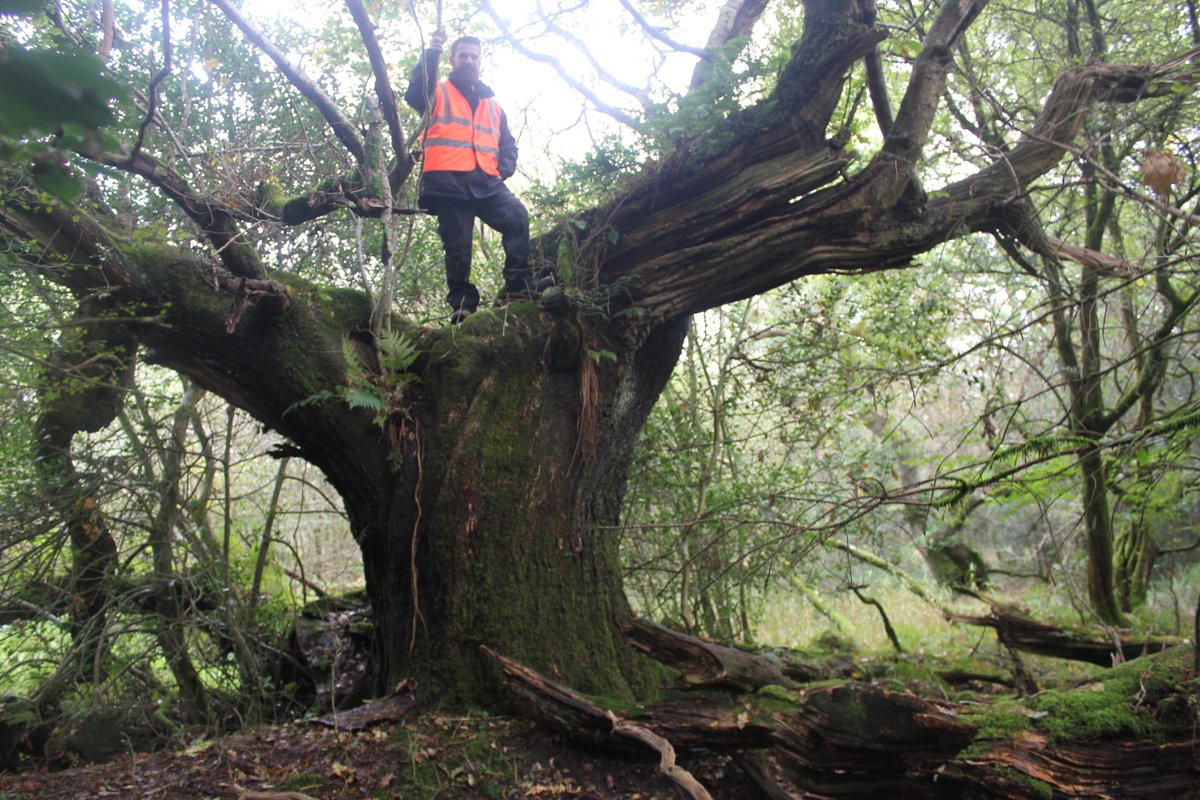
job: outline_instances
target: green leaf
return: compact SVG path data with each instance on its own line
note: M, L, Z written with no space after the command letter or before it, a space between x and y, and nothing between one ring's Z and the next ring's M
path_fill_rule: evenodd
M0 135L22 138L52 133L65 124L74 123L88 129L96 129L112 124L115 120L108 104L111 99L122 97L124 93L120 86L105 74L103 62L93 54L32 51L10 47L0 51Z
M49 153L33 164L31 171L34 181L39 187L60 199L67 202L71 202L79 196L81 189L79 182L71 173L66 164L57 160L57 154Z
M376 412L383 412L385 409L385 405L382 399L375 393L367 389L359 387L351 387L345 391L343 397L346 403L353 409L367 409Z

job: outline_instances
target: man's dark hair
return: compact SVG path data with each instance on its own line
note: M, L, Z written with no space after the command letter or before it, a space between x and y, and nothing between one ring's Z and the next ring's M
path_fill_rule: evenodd
M479 38L472 36L462 36L454 41L451 45L450 51L450 55L452 58L460 45L467 44L474 45L481 48L482 44Z

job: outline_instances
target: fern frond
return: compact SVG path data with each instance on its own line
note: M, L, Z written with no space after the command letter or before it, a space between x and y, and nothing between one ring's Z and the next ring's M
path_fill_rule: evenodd
M386 411L386 404L380 396L368 387L348 387L341 396L351 409L366 409L378 413Z

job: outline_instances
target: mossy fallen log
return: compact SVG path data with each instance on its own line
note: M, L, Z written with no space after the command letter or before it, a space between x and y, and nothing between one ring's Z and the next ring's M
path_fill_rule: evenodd
M1020 651L1038 655L1085 662L1107 667L1128 659L1159 652L1184 643L1179 637L1155 636L1132 637L1116 630L1106 637L1091 636L1062 627L1038 622L1013 608L979 597L991 607L987 616L977 616L954 614L951 619L966 624L993 628L1006 645Z
M859 681L801 687L763 686L745 693L690 690L647 705L617 709L623 720L653 732L676 747L730 752L767 797L866 798L1172 798L1200 797L1199 684L1191 668L1193 648L1181 647L1100 671L1101 679L1065 690L1048 691L1031 698L1008 697L990 706L969 705L892 690ZM503 669L505 683L522 713L567 735L596 746L631 750L630 741L619 736L603 703L585 697L499 655L488 654Z

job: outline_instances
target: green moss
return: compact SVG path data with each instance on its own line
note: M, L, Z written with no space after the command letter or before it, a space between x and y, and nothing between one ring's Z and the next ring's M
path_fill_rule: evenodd
M978 712L964 715L963 720L976 727L976 741L991 740L1004 740L1013 738L1030 727L1031 721L1027 714L1023 713L1017 701L1012 699L1005 699L988 706Z
M801 704L794 691L781 686L772 684L760 688L756 693L759 698L772 698L785 704L789 710L793 710Z
M1100 673L1097 680L1071 689L1050 691L1022 701L1011 699L1000 701L975 714L962 717L977 728L976 742L1009 739L1030 727L1046 734L1051 743L1070 741L1080 742L1109 737L1124 737L1167 739L1172 733L1189 730L1194 721L1187 705L1186 692L1179 690L1189 679L1191 648L1180 647L1155 655L1136 659ZM959 757L970 757L967 750Z
M1072 690L1048 692L1033 699L1029 705L1046 716L1038 718L1037 727L1049 735L1052 741L1083 741L1111 736L1161 737L1168 731L1188 726L1191 722L1184 697L1178 690L1188 678L1191 648L1176 648L1163 653L1126 662L1104 673L1101 680Z
M752 713L752 719L768 721L781 716L794 714L803 706L804 700L794 691L778 685L770 685L759 688L755 693L744 696L747 709ZM812 687L806 683L806 689Z
M992 769L1010 782L1028 787L1039 797L1049 800L1053 795L1053 787L1046 782L1023 773L1013 768L1003 765L994 765Z

